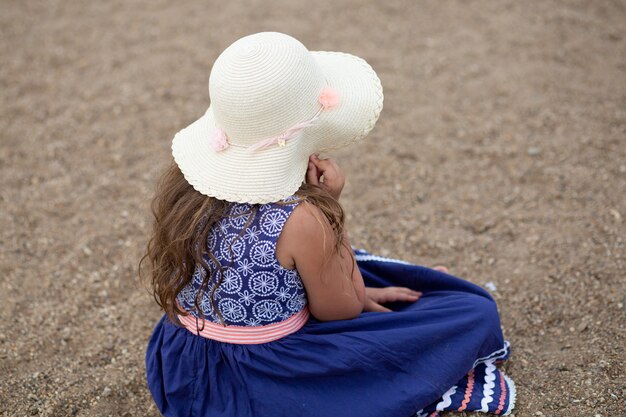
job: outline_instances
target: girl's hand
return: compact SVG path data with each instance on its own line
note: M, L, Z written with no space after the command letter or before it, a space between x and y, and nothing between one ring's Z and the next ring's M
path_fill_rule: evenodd
M381 305L383 303L399 301L414 302L418 300L422 294L421 292L415 291L405 287L395 287L375 288L365 287L365 293L366 297L363 312L388 312L393 311Z
M327 191L334 198L338 201L345 182L345 177L342 171L333 159L319 159L317 155L310 155L306 178L307 183L319 186Z

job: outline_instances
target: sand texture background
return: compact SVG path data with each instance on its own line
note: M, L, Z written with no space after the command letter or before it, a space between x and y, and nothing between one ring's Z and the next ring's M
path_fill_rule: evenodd
M292 34L313 50L343 50L363 57L379 72L385 91L385 106L378 124L364 144L334 154L349 178L343 197L352 242L373 252L427 265L446 264L454 274L491 289L499 305L505 335L512 342L513 356L504 368L519 386L516 416L621 416L625 408L626 198L626 5L625 1L327 1L62 1L2 0L0 10L0 416L157 416L145 383L144 351L160 312L148 293L137 281L136 268L150 230L149 204L158 173L170 162L170 140L177 131L199 117L208 105L207 83L212 60L237 37L270 29Z

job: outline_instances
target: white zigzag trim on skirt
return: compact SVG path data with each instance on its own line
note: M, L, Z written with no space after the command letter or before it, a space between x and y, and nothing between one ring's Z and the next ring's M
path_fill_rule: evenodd
M358 261L375 261L391 263L395 263L407 265L412 265L408 262L396 259L373 255L367 254L368 255L362 254L355 254L355 259Z
M493 360L492 364L486 367L492 366L494 370L496 369L493 363L497 359L503 357L508 353L510 346L510 342L505 341L503 348L495 351L486 357L478 358L474 363L473 368L482 363ZM509 406L507 410L503 415L509 415L512 411L514 409L516 397L516 391L515 382L502 372L507 383L509 383L510 391L510 395ZM415 417L428 417L428 414L422 409L416 412ZM454 386L446 392L441 400L445 400L445 396L454 389L456 391L457 386ZM451 396L456 392L452 392L449 397L451 400ZM486 384L484 392L485 393L488 384ZM491 387L495 386L492 380ZM490 369L486 369L487 374ZM494 393L492 389L490 393ZM486 400L484 397L482 401ZM439 406L443 401L438 404ZM491 402L492 399L488 401ZM493 380L495 380L494 376Z
M509 341L505 341L504 344L503 348L500 349L496 351L485 357L479 358L474 362L473 367L474 368L480 364L488 361L493 359L497 359L506 356L510 348L510 344Z
M514 381L509 377L501 371L502 374L504 378L508 385L509 389L510 396L509 401L509 405L507 409L503 415L505 416L510 415L513 410L515 406L516 398L516 387Z
M457 387L456 385L452 387L442 396L442 401L439 402L436 406L436 410L439 411L443 411L448 407L450 406L452 402L452 398L450 397L456 393Z
M483 390L483 397L481 401L481 410L479 411L485 412L489 411L488 405L493 401L492 395L494 392L495 383L494 382L496 378L495 373L496 368L494 364L495 360L489 360L486 364L485 384Z

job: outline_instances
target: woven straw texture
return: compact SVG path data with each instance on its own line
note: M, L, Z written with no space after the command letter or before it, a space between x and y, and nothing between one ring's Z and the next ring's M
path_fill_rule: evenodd
M264 203L277 201L295 193L304 180L309 154L336 149L364 138L375 125L383 106L382 84L373 69L362 59L346 53L317 51L311 53L298 41L288 35L266 32L241 38L225 50L214 63L209 82L211 105L202 117L176 134L172 146L173 157L188 181L198 192L231 202ZM306 128L283 146L273 146L252 152L249 147L265 138L279 135L293 125L309 119L321 110L318 97L323 87L330 87L339 93L340 101L336 107L321 112L314 125ZM217 153L209 144L209 137L216 128L224 130L228 135L230 147Z

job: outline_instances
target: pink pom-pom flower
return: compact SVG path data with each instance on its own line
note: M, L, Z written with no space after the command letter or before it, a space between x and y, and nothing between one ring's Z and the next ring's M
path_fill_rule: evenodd
M339 95L337 91L329 87L325 87L320 94L318 99L323 108L327 110L334 108L339 102Z
M216 128L213 132L209 138L209 143L212 148L217 152L221 152L229 147L228 138L226 132L221 129Z

